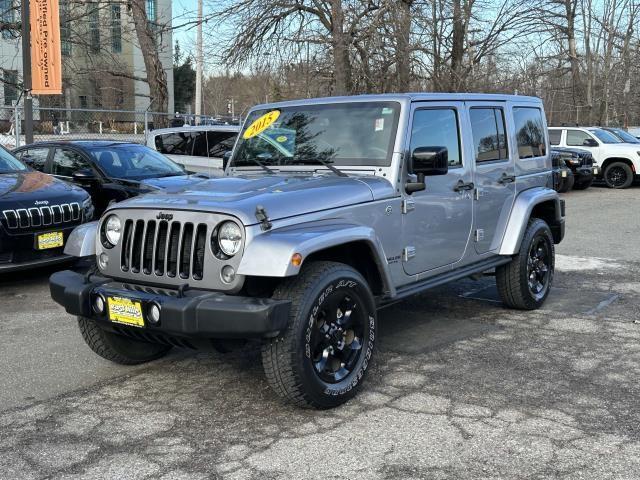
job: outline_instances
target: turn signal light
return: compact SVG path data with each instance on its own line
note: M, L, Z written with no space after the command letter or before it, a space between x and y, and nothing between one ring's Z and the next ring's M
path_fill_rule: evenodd
M296 253L292 256L291 260L291 264L296 267L299 267L302 263L302 255L298 253Z

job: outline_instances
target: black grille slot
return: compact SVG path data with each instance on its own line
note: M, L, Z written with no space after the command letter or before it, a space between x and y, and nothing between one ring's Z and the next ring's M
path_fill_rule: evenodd
M181 240L180 257L180 277L184 279L188 279L190 275L191 254L193 246L192 244L193 240L193 224L187 223L184 227Z
M73 204L70 204L72 220L79 220L80 218L80 208L79 204L75 203L71 203Z
M193 258L192 275L195 280L202 280L204 273L204 260L206 241L206 233L207 229L206 224L199 224L196 231L194 246Z
M160 276L164 275L165 267L165 258L167 249L168 229L168 223L165 221L160 221L158 228L158 233L156 242L155 265L155 274Z
M141 268L141 252L143 240L145 225L143 220L138 220L135 225L135 228L133 232L132 250L131 257L131 271L135 273L139 273Z
M64 204L60 207L62 208L63 216L63 220L64 222L68 222L71 221L71 209L69 205L68 204Z
M31 220L31 226L35 227L43 225L42 224L41 216L40 214L40 210L37 208L31 208L29 209L29 213Z
M54 223L61 223L62 221L62 210L60 206L59 205L55 205L51 207Z
M5 218L7 222L7 227L13 229L18 228L18 218L16 212L11 210L12 211L5 211L4 214Z
M170 277L175 277L177 273L178 255L179 248L180 232L181 228L179 222L173 222L170 229L168 250L167 269L167 275Z
M28 228L30 225L28 211L25 209L18 209L17 212L19 222L19 226L22 228Z
M48 207L43 207L41 208L42 220L42 224L46 226L47 225L51 225L53 221L52 210Z
M148 275L152 273L152 268L153 254L154 244L156 229L156 221L150 221L147 226L144 243L143 258L143 272Z
M133 221L128 219L125 223L123 234L123 239L121 257L121 267L123 271L128 271L131 265L131 260L130 256L131 252L132 232Z

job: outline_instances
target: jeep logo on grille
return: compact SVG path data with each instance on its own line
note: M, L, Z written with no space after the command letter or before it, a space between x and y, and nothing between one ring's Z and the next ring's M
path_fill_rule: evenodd
M156 217L158 220L162 220L171 221L173 218L173 214L169 214L161 212L159 213L158 213Z
M36 205L48 205L49 203L49 201L47 200L38 200L33 203Z

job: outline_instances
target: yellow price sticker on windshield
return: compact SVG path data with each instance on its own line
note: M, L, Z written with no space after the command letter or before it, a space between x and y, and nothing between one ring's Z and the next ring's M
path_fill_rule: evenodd
M243 139L249 139L259 134L265 130L270 126L277 120L280 115L280 111L274 110L263 115L254 121L245 131L243 135Z

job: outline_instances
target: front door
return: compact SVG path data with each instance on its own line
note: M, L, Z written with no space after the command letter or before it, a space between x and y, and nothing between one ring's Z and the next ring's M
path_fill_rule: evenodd
M596 164L601 165L602 163L601 154L602 150L601 146L601 142L588 132L582 130L572 129L566 129L566 143L567 147L577 148L589 151L591 153ZM586 145L585 142L592 142L594 145Z
M493 104L486 102L468 102L470 123L473 140L473 152L476 168L474 179L476 189L474 207L474 226L473 239L476 252L480 254L488 252L498 245L506 225L504 223L511 208L515 195L515 157L509 154L509 145L505 119L505 105L501 103Z
M469 239L472 223L472 211L473 205L471 185L472 176L470 163L463 153L461 142L460 127L466 117L462 102L440 104L433 102L413 104L411 119L409 156L416 147L446 147L448 151L449 170L447 175L426 177L426 190L406 196L406 204L403 231L405 248L403 255L404 270L408 275L413 275L458 262L464 255Z

